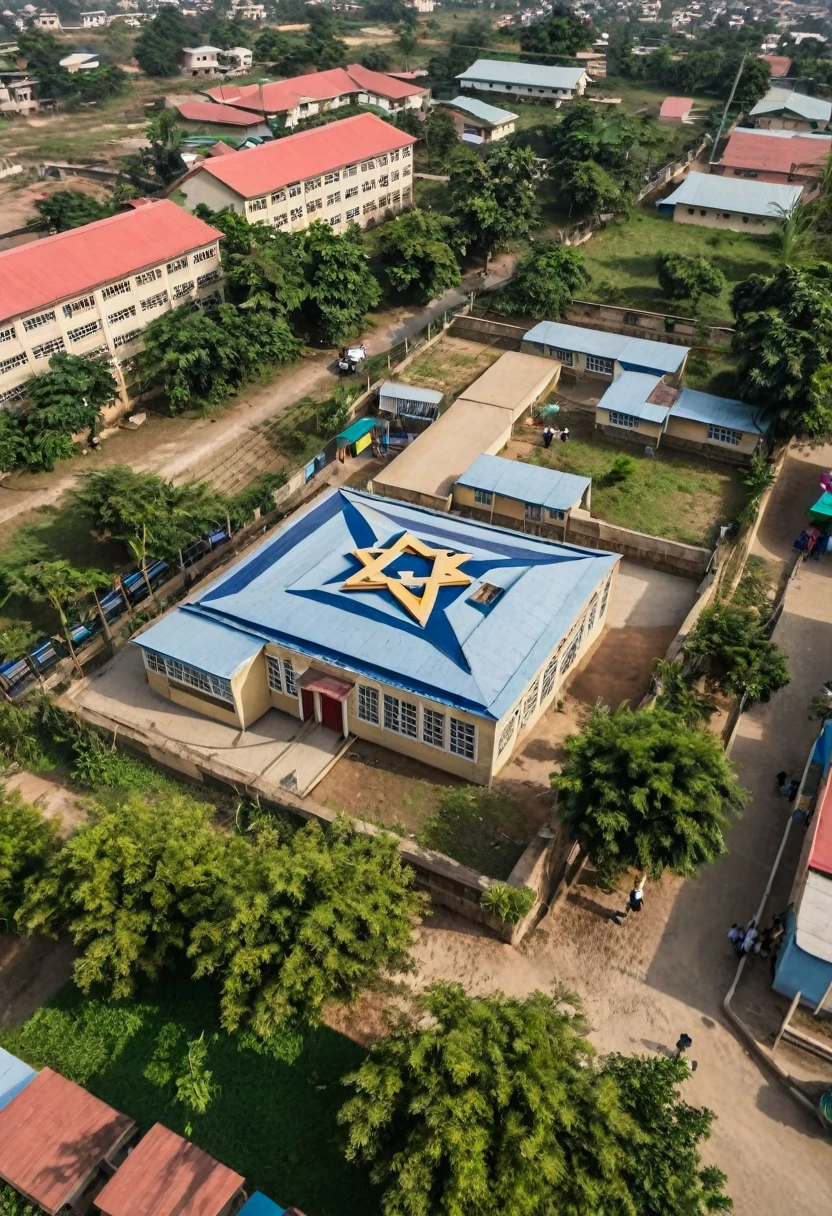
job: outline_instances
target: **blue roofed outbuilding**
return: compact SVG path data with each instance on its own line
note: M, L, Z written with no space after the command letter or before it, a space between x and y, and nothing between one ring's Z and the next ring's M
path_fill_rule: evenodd
M494 456L484 455L477 459L459 479L456 485L551 510L566 512L581 504L591 488L591 478Z
M4 1109L16 1096L26 1088L37 1075L37 1071L20 1059L0 1047L0 1110Z
M523 350L556 358L566 367L572 368L575 373L601 375L615 379L625 370L661 376L681 374L689 351L688 347L552 321L542 321L525 333L522 343Z

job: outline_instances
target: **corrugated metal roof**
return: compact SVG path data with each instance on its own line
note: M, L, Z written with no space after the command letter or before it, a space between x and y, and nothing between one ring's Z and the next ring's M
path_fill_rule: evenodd
M198 642L202 626L218 619L249 637L274 640L304 655L496 720L511 708L575 620L596 587L619 560L618 556L530 537L353 490L333 489L295 516L206 589L195 602L177 612L187 616L191 641ZM471 555L460 567L472 580L469 585L442 588L427 624L418 625L389 591L343 592L343 582L360 567L355 549L388 547L406 531L433 547ZM483 581L506 588L487 613L469 601ZM424 559L404 553L387 570L393 577L419 570ZM197 665L210 671L216 647L210 635L204 636L205 653Z
M788 77L792 64L792 60L789 56L761 55L757 57L763 61L768 63L771 69L772 79Z
M257 1191L253 1193L240 1210L238 1216L284 1216L285 1210L261 1192Z
M169 200L161 200L67 231L0 252L0 321L30 312L68 298L86 293L103 284L117 280L222 238L222 234Z
M746 134L752 131L757 137L768 139L791 139L810 140L829 143L832 136L824 132L801 131L780 129L749 127L751 128L739 127L734 130Z
M808 861L808 867L832 876L832 778L828 777L816 813L816 821L813 827L813 836ZM832 919L830 925L830 934L832 940Z
M222 158L199 167L194 173L207 172L243 198L248 198L385 153L415 144L415 137L405 134L372 113L364 113L245 150L230 158Z
M832 103L821 98L813 97L787 89L774 87L750 111L751 116L765 115L785 110L809 121L828 122L832 116Z
M79 1187L85 1185L98 1170L102 1162L136 1125L132 1120L49 1068L44 1068L0 1113L0 1177L52 1216L60 1211Z
M190 101L176 105L179 115L185 120L243 127L254 127L265 122L263 116L228 105L220 106L210 101Z
M440 391L406 384L398 382L386 381L379 388L379 398L389 397L398 400L416 401L434 404L440 404L444 398L444 393Z
M823 874L810 870L807 874L795 912L796 930L796 942L799 947L815 957L832 963L832 879Z
M687 116L693 105L693 99L684 97L666 97L663 102L660 109L660 117L675 117L682 118Z
M0 1110L4 1109L9 1103L19 1093L37 1076L37 1072L26 1063L0 1047Z
M658 207L680 205L714 209L720 211L773 218L777 218L790 213L798 203L803 190L802 186L758 181L692 172L673 193L656 203Z
M176 611L159 620L140 635L131 639L131 643L223 678L230 679L242 666L262 649L263 642L213 621L200 622L198 630L189 613Z
M544 321L539 323L524 335L524 340L562 350L592 355L617 361L628 370L640 371L659 375L678 372L689 352L689 347L676 345L555 322Z
M376 418L361 418L353 422L349 425L341 432L337 434L336 438L338 447L345 447L351 444L355 443L366 435L372 432L376 424Z
M518 86L574 90L586 73L585 68L556 67L520 62L479 59L465 71L457 75L456 80L474 82L478 81L507 84Z
M458 484L474 489L479 489L519 501L555 510L568 510L579 504L587 488L591 486L591 479L496 456L481 455L458 480Z
M719 163L723 166L754 171L769 171L787 174L794 170L806 172L814 166L819 172L827 159L832 143L832 136L828 137L790 132L795 138L786 140L769 138L770 132L752 129L736 129L731 135Z
M423 86L396 79L384 73L376 72L352 63L346 68L335 68L319 72L309 73L278 82L244 85L227 84L207 90L206 95L214 101L224 104L237 104L243 108L271 114L282 113L295 108L301 101L328 100L362 91L397 101L425 91Z
M768 430L769 424L758 419L758 407L732 399L728 399L683 387L671 412L671 417L678 416L699 422L721 426L740 431L762 434Z
M453 100L440 102L439 105L452 108L473 116L492 126L498 126L517 119L517 114L504 110L471 97L457 96Z
M647 374L628 371L621 374L608 388L598 404L598 408L605 410L614 410L635 417L656 423L663 423L670 411L668 406L652 403L648 399L661 382L659 377Z
M241 1188L245 1179L190 1142L157 1122L139 1142L96 1198L95 1206L106 1216L219 1216Z

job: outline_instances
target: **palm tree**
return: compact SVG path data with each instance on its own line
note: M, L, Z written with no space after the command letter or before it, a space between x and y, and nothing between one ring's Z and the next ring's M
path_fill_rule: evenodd
M80 571L64 560L34 562L10 572L9 580L12 593L23 596L33 603L49 603L57 613L69 652L80 675L84 674L72 641L69 624L68 611L97 589L110 585L111 578L101 571L95 570Z
M813 253L816 240L815 220L811 212L804 208L795 208L790 211L775 204L778 217L782 222L768 235L777 252L776 259L781 266L795 266L807 260Z

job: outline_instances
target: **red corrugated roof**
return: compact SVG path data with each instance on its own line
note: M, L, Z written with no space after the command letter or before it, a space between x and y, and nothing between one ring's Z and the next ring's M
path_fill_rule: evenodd
M244 1177L221 1164L195 1145L157 1123L146 1134L96 1198L96 1207L106 1216L217 1216L243 1186Z
M118 279L222 238L219 232L169 200L161 200L72 230L0 252L0 320L5 320L87 292L104 283Z
M825 788L822 794L819 805L815 813L817 821L814 830L814 836L808 861L808 868L832 875L832 770L830 770Z
M263 85L223 85L206 91L206 95L214 101L239 106L256 112L272 114L282 113L294 108L302 101L322 101L364 90L391 100L400 100L424 91L421 87L395 79L383 73L371 71L356 63L347 67L312 73Z
M204 164L193 172L208 172L243 198L248 198L388 152L415 144L416 138L405 134L375 115L367 113L359 115L239 152L235 156Z
M105 1158L125 1139L135 1126L134 1120L118 1112L77 1085L46 1067L0 1113L0 1177L51 1215L60 1211L78 1189L87 1183Z
M783 78L788 76L792 65L792 59L786 56L762 55L759 58L770 65L772 78Z
M236 150L226 143L219 141L208 149L207 155L211 157L217 157L235 153Z
M693 99L681 97L667 97L663 102L660 111L660 117L677 117L681 118L686 117L693 105Z
M820 169L827 159L832 148L832 137L828 140L815 136L807 137L796 135L788 138L737 128L732 134L719 162L722 166L759 172L764 171L784 173L799 172L811 176L815 168Z
M213 101L194 101L180 104L176 107L178 112L183 119L194 121L220 123L238 126L255 126L264 121L262 117L247 110L239 109L229 105L224 105L220 107Z

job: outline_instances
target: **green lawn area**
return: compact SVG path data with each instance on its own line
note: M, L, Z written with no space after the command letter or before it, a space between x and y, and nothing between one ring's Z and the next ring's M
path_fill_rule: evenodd
M767 273L774 265L775 249L765 238L674 222L658 216L652 208L637 209L630 218L612 223L581 247L592 281L585 297L651 311L685 315L689 310L681 303L666 300L661 293L656 275L656 259L661 252L672 252L687 255L703 255L726 275L727 287L717 299L706 298L701 305L702 314L713 323L732 324L730 294L734 285L755 273Z
M71 983L25 1024L0 1035L2 1045L36 1067L50 1066L137 1121L143 1133L157 1120L181 1134L188 1120L186 1109L172 1101L173 1083L160 1084L162 1045L173 1037L177 1052L203 1032L211 1042L208 1065L221 1089L205 1116L192 1116L194 1142L246 1177L249 1190L259 1188L282 1205L296 1204L312 1216L376 1216L379 1199L363 1172L347 1163L342 1155L336 1115L347 1094L339 1079L361 1063L364 1049L324 1026L307 1033L302 1043L287 1039L282 1061L251 1046L245 1035L221 1032L216 1016L216 992L208 985L178 981L169 975L128 1002L85 998Z
M570 440L567 446L556 442L548 451L536 446L528 458L529 462L592 478L591 505L592 513L613 524L649 534L695 545L707 545L713 542L718 526L734 520L746 499L739 472L728 466L722 467L682 453L660 448L654 457L645 457L637 445L607 443L601 438L576 436L574 430L583 431L583 426L569 418ZM616 485L610 484L608 477L613 461L623 453L632 457L637 467L630 480Z

